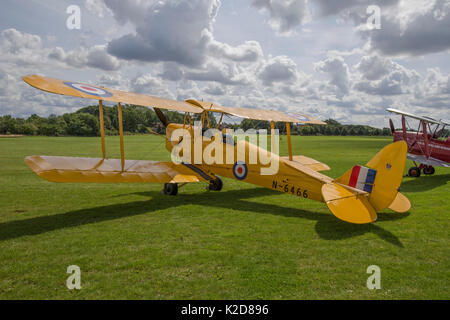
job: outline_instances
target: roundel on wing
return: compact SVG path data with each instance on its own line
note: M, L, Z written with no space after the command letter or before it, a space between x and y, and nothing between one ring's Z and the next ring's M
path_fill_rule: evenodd
M286 113L290 116L300 121L305 122L310 122L311 120L307 117L303 115L295 113Z
M110 92L104 89L85 84L68 82L64 82L64 84L80 92L99 97L108 98L113 96L114 95Z
M243 162L241 161L239 161L235 163L233 167L233 173L235 177L239 180L243 180L247 177L248 171L247 165Z

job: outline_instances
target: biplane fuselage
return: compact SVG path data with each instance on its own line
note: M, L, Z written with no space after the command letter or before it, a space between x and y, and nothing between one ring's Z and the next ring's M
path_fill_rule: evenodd
M327 183L331 183L334 180L316 171L329 170L328 166L313 159L302 156L293 158L291 162L288 157L280 157L276 154L265 150L253 144L246 140L228 140L228 142L223 139L223 152L220 163L213 163L207 159L203 158L199 164L195 164L194 152L191 152L189 159L189 167L195 170L199 170L207 176L213 179L217 176L227 177L281 192L293 195L299 198L309 199L323 202L322 191L322 186ZM175 129L186 129L189 133L191 137L194 137L194 131L192 127L187 128L183 125L179 124L169 124L166 130L166 148L171 153L179 141L172 141L172 134ZM266 168L269 172L269 164L277 161L276 174L269 174L265 175L261 174L261 169ZM212 139L202 137L202 153L212 143ZM238 173L235 166L240 160L245 166L245 172ZM271 161L262 161L260 154L264 152ZM191 138L191 150L194 150L195 139ZM255 159L254 163L250 160L251 155L255 155ZM233 158L226 161L230 154Z
M394 134L394 142L404 140L409 147L408 149L408 153L419 156L427 156L450 164L450 137L443 141L438 139L434 139L431 134L427 134L427 140L426 142L423 133L411 132L407 131L404 135L403 131L395 131Z

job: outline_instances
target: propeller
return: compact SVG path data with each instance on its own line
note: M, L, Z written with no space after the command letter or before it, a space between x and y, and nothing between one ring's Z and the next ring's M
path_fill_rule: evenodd
M165 127L167 127L169 123L169 122L167 118L161 110L157 108L154 108L156 114L161 122L164 126Z
M394 135L395 131L395 127L393 122L392 119L389 119L389 123L392 135Z

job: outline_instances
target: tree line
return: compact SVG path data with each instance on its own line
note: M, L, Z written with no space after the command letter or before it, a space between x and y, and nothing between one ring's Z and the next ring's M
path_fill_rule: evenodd
M319 135L332 136L388 136L392 134L389 128L380 129L365 125L344 125L333 119L328 119L324 121L328 125L313 125L291 126L291 134L294 135L315 136ZM266 121L261 121L248 119L244 119L238 126L244 130L252 128L255 129L265 129L270 130L270 123ZM276 123L275 127L279 130L280 133L286 133L286 123Z
M34 114L25 119L8 116L0 116L0 134L6 135L10 134L52 136L98 136L100 128L99 119L99 107L94 105L83 108L73 113L68 113L60 116L52 115L48 117L41 117ZM292 126L291 131L292 135L324 135L379 136L392 134L388 128L380 129L362 125L344 125L332 119L327 119L327 126L317 125ZM164 133L164 128L152 108L129 105L124 105L123 110L123 121L124 131L128 134L143 134L148 133L149 129L155 132ZM108 107L104 106L104 114L105 134L110 135L117 135L119 131L118 106ZM270 130L270 122L245 119L239 124L222 123L224 128L241 129L245 130L252 129L265 129ZM163 111L170 123L183 123L185 115L172 111ZM211 127L217 127L217 119L210 113L208 118ZM286 127L284 123L277 123L276 127L282 133L286 133ZM198 114L191 120L195 121L200 120L201 115Z

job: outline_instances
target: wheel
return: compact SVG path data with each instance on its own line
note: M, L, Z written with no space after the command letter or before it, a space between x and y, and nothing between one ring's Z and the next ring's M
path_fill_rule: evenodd
M172 196L176 196L178 193L178 184L174 183L166 183L164 186L163 193L166 195Z
M423 172L424 174L429 175L433 175L435 172L435 168L431 166L426 166L425 168L424 166Z
M412 177L420 177L421 173L421 172L420 168L416 167L411 167L408 172L408 175Z
M210 181L210 184L208 186L208 190L213 191L221 191L223 187L223 181L218 177L215 178L217 179Z

